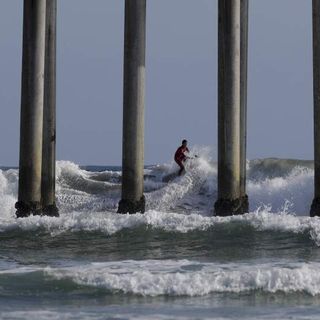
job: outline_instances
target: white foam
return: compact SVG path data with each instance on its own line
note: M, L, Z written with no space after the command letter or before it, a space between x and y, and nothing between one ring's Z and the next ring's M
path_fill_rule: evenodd
M34 216L23 219L18 219L0 220L0 232L3 232L15 229L20 229L26 231L36 230L42 228L54 235L64 232L89 231L100 231L110 235L127 228L135 228L141 226L147 226L155 228L160 228L169 231L186 232L198 229L202 230L206 229L212 225L212 219L195 214L191 215L185 215L173 213L162 213L154 211L150 211L145 214L125 215L121 215L109 212L103 213L77 213L63 214L58 218L42 217Z
M56 269L50 268L45 269L46 274L59 280L64 279L70 279L77 284L103 288L113 291L148 296L168 295L175 296L201 296L213 293L220 293L225 292L238 293L256 290L273 293L278 292L292 293L297 292L303 292L314 296L320 294L320 284L319 263L306 264L302 263L283 265L276 265L266 264L256 265L236 264L220 265L213 263L202 263L185 260L146 260L142 261L125 261L101 263L94 263L85 266Z
M83 170L77 165L69 161L57 161L57 186L58 184L57 192L61 191L66 192L68 189L71 190L83 192L89 194L95 194L106 193L111 190L119 190L120 186L119 183L112 182L113 177L120 174L116 172L113 174L107 171L103 172L96 173ZM110 181L104 181L107 176Z
M184 320L189 319L196 320L226 320L235 319L233 309L223 308L222 315L218 315L220 310L210 309L201 310L199 315L199 309L195 309L188 305L179 304L175 301L175 307L173 311L171 304L167 309L165 305L162 310L159 310L162 305L156 304L152 310L153 304L149 304L146 308L145 304L142 310L137 309L135 304L120 308L116 305L103 307L99 306L95 306L95 311L79 311L82 309L72 309L72 311L65 311L60 309L59 311L51 310L29 310L0 312L0 319L23 320L27 319L50 320L73 320L77 319L88 320L160 320ZM288 320L319 320L315 307L312 313L308 309L307 317L303 314L304 308L298 307L292 310L292 308L288 311L281 309L272 310L272 312L262 312L263 315L252 312L237 313L237 319L254 320L258 319L271 320L277 319Z
M165 185L164 187L149 194L146 194L148 209L154 209L160 211L168 211L172 210L186 201L190 207L197 207L199 200L199 194L202 188L206 190L205 193L210 193L211 197L213 192L211 186L215 185L216 177L216 167L212 165L212 161L209 155L211 149L202 147L203 148L195 148L190 151L196 155L200 150L201 154L201 157L191 160L186 163L186 174ZM164 175L178 170L176 164L173 162L165 168ZM194 201L194 196L196 196L196 201Z
M309 212L313 196L314 180L314 171L308 168L296 167L287 175L278 177L261 179L257 181L255 180L248 180L247 189L250 199L251 208L257 209L256 208L262 205L270 205L274 213L275 212L279 211L286 201L291 202L290 212L305 216Z
M0 312L0 317L1 319L16 319L17 320L25 320L25 319L39 319L39 320L67 320L67 319L71 319L74 320L74 319L83 319L83 320L105 320L110 318L106 318L106 315L105 314L99 314L94 312L81 312L81 311L75 311L75 310L67 312L61 310L60 311L54 311L54 310L24 310L24 311ZM117 318L113 318L114 320L116 320ZM120 320L121 318L118 318Z
M18 171L16 170L11 169L6 171L0 170L0 200L1 216L4 217L13 217L15 211L14 206L17 198L18 184Z
M205 231L212 227L236 222L245 224L251 226L258 231L264 231L268 230L273 231L299 233L308 233L318 246L320 246L320 218L298 217L285 212L274 214L265 209L259 211L241 216L236 216L224 218L220 217L207 217L196 214L190 214L190 215L166 212L160 212L153 210L149 211L144 214L126 215L121 215L111 212L74 213L62 214L60 218L41 217L35 216L22 219L0 219L0 232L5 232L17 229L28 231L36 230L41 228L48 232L53 236L66 232L89 231L98 231L110 235L128 228L133 229L142 226L155 229L160 229L169 232L175 232L184 233L192 231Z
M204 231L216 225L240 222L253 226L257 230L276 230L297 233L308 232L317 245L320 245L320 222L319 218L298 217L289 213L307 213L312 199L313 179L313 170L306 168L296 167L285 176L248 181L248 191L253 212L244 216L225 218L212 217L213 211L213 206L216 196L216 168L210 157L210 151L205 148L193 151L202 155L199 159L189 163L187 174L171 183L165 185L157 180L147 183L150 189L158 189L146 194L148 210L146 214L126 215L119 215L115 214L120 195L119 188L120 184L103 181L109 177L119 179L120 172L113 173L106 171L102 173L91 173L81 169L75 163L60 160L57 164L57 200L61 215L59 219L44 217L33 217L15 220L15 214L14 204L17 198L18 170L0 171L0 232L17 229L26 230L33 230L42 228L54 235L64 232L85 231L100 231L110 235L127 228L134 228L141 226L173 232L187 232L195 230ZM174 164L158 166L145 171L149 174L155 174L161 180L161 173L164 174L172 169ZM110 189L110 185L115 185L117 190ZM108 191L100 193L105 187Z
M22 274L31 273L38 271L42 271L43 269L39 267L31 266L27 266L17 267L17 265L13 265L8 269L6 269L0 270L0 275L18 274Z
M147 311L148 315L142 314L138 314L139 312L134 307L126 306L127 312L125 309L121 314L118 309L122 309L114 306L103 308L95 306L96 312L92 311L87 311L87 312L75 310L69 311L70 312L59 310L60 311L48 310L34 310L30 311L26 310L22 311L0 312L0 319L23 320L28 319L51 320L66 320L70 319L73 320L77 319L88 320L149 320L183 320L188 319L209 320L225 320L231 318L219 317L205 317L203 316L195 318L194 315L187 315L181 316L175 315L157 314L153 313L157 310L150 311L145 309L140 311L144 313Z
M154 180L148 178L145 184L148 210L152 209L164 212L198 211L203 215L210 215L217 195L217 169L210 156L211 151L207 148L194 148L193 153L199 153L201 157L188 163L188 169L186 175L168 184L161 183L161 177L171 171L177 169L175 164L159 165L145 171L145 173L155 176ZM83 170L77 165L68 161L57 161L57 202L61 211L69 213L75 211L79 212L112 211L116 209L120 196L120 180L121 173L108 171L102 172L90 172ZM291 201L290 212L302 215L308 215L309 210L313 195L313 170L306 167L288 167L286 160L279 160L279 166L285 168L281 176L281 169L278 176L268 179L271 167L265 168L258 180L248 178L247 188L250 199L250 205L252 212L262 205L270 205L272 212L279 212L286 201ZM0 198L1 216L14 217L14 207L17 197L18 170L0 171Z

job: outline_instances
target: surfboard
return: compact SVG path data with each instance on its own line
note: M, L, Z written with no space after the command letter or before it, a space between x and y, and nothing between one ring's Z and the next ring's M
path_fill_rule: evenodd
M167 182L165 183L172 181L178 177L180 177L179 174L179 170L177 171L167 175L162 178L162 182ZM181 176L185 174L185 170L183 171Z
M171 173L167 175L162 178L162 182L166 182L166 183L171 181L177 178L178 176L179 178L179 169L178 171ZM198 158L200 156L196 155L193 157L187 158L188 162L190 160L194 160ZM184 170L181 175L183 175L187 172Z

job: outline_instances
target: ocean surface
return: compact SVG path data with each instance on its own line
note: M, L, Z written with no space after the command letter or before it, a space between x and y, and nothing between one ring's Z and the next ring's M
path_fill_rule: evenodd
M35 319L39 320L70 319L144 319L320 319L320 218L308 218L313 192L313 164L309 161L269 159L252 160L247 163L248 174L247 189L250 200L250 213L240 216L221 218L213 216L213 207L217 194L217 169L207 148L196 148L192 151L201 157L189 162L186 175L164 184L161 178L177 169L174 163L147 166L145 170L145 194L147 201L146 214L126 215L115 214L120 197L121 167L83 167L67 161L57 161L57 203L61 214L60 218L38 217L15 219L14 205L17 199L18 169L2 168L0 175L0 319Z

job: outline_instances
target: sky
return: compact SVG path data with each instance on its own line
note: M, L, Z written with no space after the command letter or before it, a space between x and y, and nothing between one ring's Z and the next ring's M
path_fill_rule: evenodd
M145 164L170 162L176 148L184 137L188 140L190 145L210 146L214 158L217 154L217 0L147 0L146 94L145 117ZM124 0L58 0L57 97L57 160L71 160L78 164L121 165L123 56ZM312 0L251 0L249 22L248 137L248 159L271 157L313 159L313 127L312 64ZM20 114L23 0L0 0L0 103L1 107L0 126L0 165L17 166L19 157L19 128Z

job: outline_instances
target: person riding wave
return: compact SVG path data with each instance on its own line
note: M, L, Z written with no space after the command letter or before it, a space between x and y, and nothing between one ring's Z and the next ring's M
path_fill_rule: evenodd
M188 152L189 154L189 150L187 146L187 140L184 140L183 139L182 144L176 151L174 157L175 162L177 163L180 168L179 173L178 173L180 177L185 170L184 162L189 158L189 157L185 155L185 152Z

